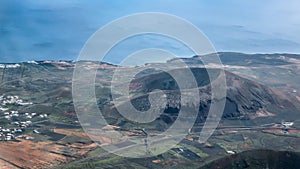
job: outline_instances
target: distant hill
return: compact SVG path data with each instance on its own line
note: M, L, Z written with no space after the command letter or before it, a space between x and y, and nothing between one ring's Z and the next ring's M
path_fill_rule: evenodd
M300 164L300 153L294 152L281 151L265 150L250 150L252 151L247 151L233 155L229 156L216 160L205 166L198 169L241 169L245 168L250 169L264 169L262 168L271 169L295 169L299 168Z
M221 52L217 53L223 65L242 66L272 66L287 65L293 63L293 60L290 59L300 59L300 55L298 54L286 54L282 53L268 54L249 54L233 52ZM208 54L206 55L197 55L190 58L178 58L170 60L169 63L172 63L179 59L183 59L187 64L192 65L197 65L202 64L201 59L203 57L209 57L213 54Z

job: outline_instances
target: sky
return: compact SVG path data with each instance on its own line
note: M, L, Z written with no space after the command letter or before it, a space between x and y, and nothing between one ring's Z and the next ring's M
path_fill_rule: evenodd
M172 14L185 19L198 27L208 38L218 52L230 51L234 52L253 53L300 53L300 11L298 7L300 6L300 1L296 0L289 0L285 1L279 0L217 0L213 1L209 0L134 0L97 0L67 0L63 1L57 0L0 0L0 62L18 62L32 60L75 60L86 41L92 36L94 32L112 21L121 17L135 13L148 12L160 12ZM189 56L193 54L179 42L161 37L145 35L145 36L131 38L127 41L119 44L105 57L106 61L114 63L119 62L122 57L129 55L135 51L150 47L155 48L161 48L172 52L179 56Z

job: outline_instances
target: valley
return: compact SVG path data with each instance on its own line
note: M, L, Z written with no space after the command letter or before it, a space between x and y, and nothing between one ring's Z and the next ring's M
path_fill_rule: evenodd
M185 107L189 109L191 105L177 104L178 96L176 84L172 78L163 72L155 71L142 72L131 84L132 104L141 109L147 109L148 103L145 99L149 90L162 89L166 94L169 101L173 101L158 118L149 124L137 124L127 120L118 113L115 106L123 105L112 105L109 85L116 66L107 63L85 62L85 69L98 68L95 88L98 105L109 125L104 127L107 135L93 135L102 142L94 142L91 135L87 135L81 126L74 109L72 97L72 76L76 62L60 61L39 61L27 63L9 64L1 64L0 68L1 82L0 94L1 98L0 121L1 133L0 150L0 168L7 168L131 168L182 168L199 168L223 157L231 157L241 153L259 149L279 151L299 152L300 122L299 118L300 109L297 78L289 78L289 73L296 77L299 66L295 60L300 59L299 55L264 55L252 56L240 54L235 54L234 60L226 61L226 57L232 53L224 53L219 55L226 69L227 92L225 109L219 125L211 137L204 143L199 143L199 136L205 121L210 105L210 88L207 81L207 75L199 62L199 57L186 58L196 78L201 99L198 115L195 124L188 134L179 144L162 154L147 158L138 158L134 159L117 156L107 152L101 147L113 144L125 144L129 147L121 150L128 154L137 149L146 153L148 147L142 140L146 140L145 130L148 135L155 136L159 135L173 124L178 115L177 107ZM157 144L169 143L165 140L171 139L175 136L164 136L162 140L158 140ZM277 64L267 67L262 66L271 59ZM121 138L111 139L116 131L121 134ZM126 71L135 71L133 67L121 67ZM181 94L189 93L188 89L181 91ZM137 147L130 146L136 142ZM155 154L158 150L149 151ZM176 68L177 74L181 70Z

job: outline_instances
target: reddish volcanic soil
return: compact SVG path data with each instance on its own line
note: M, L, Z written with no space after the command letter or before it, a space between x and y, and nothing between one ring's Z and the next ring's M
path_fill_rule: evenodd
M35 142L32 140L18 140L21 142L6 141L8 142L0 142L0 169L10 169L21 168L30 169L34 168L35 169L50 168L70 161L75 160L85 154L94 149L97 145L94 143L82 144L80 143L66 144L51 142ZM55 129L55 132L71 136L69 135L80 137L87 138L87 134L73 130ZM66 154L65 149L72 153Z
M0 145L0 152L1 150L0 157L1 161L0 166L5 165L5 163L1 163L4 161L8 162L12 165L6 167L9 168L17 168L15 167L24 168L44 168L54 166L66 161L71 160L64 156L59 154L60 149L64 148L63 147L55 144L53 144L46 142L40 142L36 143L28 140L23 140L20 142L1 142ZM10 166L13 165L14 167Z

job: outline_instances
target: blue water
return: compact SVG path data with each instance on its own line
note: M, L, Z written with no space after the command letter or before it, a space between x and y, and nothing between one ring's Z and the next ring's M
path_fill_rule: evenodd
M6 1L1 1L1 5L0 48L0 62L17 62L33 60L75 60L86 41L92 34L100 28L114 19L112 13L117 10L113 8L107 12L106 5L98 2L85 3L81 1L68 1L64 4L46 3L31 3L20 1L14 1L8 0ZM163 48L179 56L192 56L191 52L178 42L169 39L146 35L138 38L132 38L118 45L110 52L107 55L103 61L114 63L119 63L125 57L133 52L146 48ZM121 7L122 3L116 5L110 4L116 7ZM117 14L123 16L122 11Z
M266 3L259 0L243 1L243 3L234 0L213 2L214 1L197 1L193 0L183 1L163 1L159 0L149 1L132 0L124 1L114 1L102 0L98 1L74 0L68 0L64 1L56 0L45 0L41 1L33 0L0 0L0 62L17 62L33 60L76 60L77 56L85 42L96 30L113 20L126 15L138 12L165 12L185 18L200 28L208 37L218 51L236 51L248 53L272 53L276 52L281 53L300 53L300 39L299 26L295 19L300 18L299 11L287 6L283 6L281 12L261 3ZM106 57L106 61L114 63L119 61L123 57L135 50L145 47L162 47L180 56L189 56L192 54L180 44L168 40L164 41L158 39L154 41L154 37L148 38L143 38L130 42L112 52ZM294 19L284 19L289 17L289 12L293 13ZM274 1L273 6L280 6L279 1ZM285 8L289 9L295 11L286 11ZM266 6L269 10L265 10Z
M76 5L69 8L61 8L57 6L46 6L42 4L35 4L22 1L15 1L5 0L0 2L0 47L0 62L16 62L32 60L71 60L75 59L79 52L85 41L96 29L96 27L101 25L89 26L80 11L77 12Z

